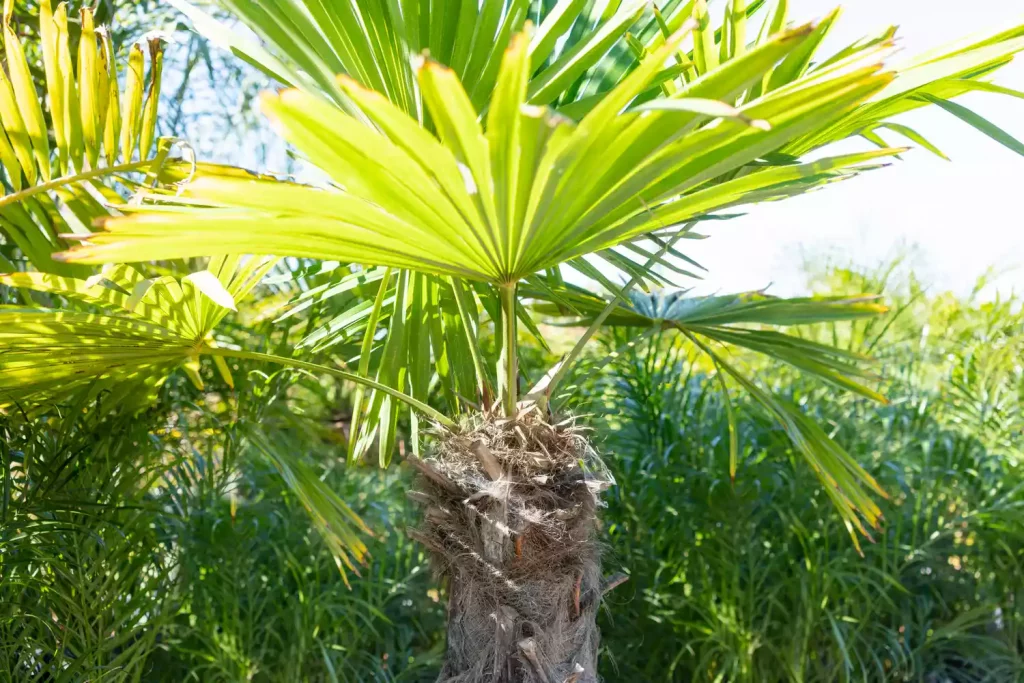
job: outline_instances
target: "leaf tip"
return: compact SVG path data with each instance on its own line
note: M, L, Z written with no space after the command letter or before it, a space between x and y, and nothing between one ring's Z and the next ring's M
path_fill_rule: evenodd
M288 89L279 92L268 90L260 92L258 96L259 109L266 115L272 117L277 107L281 104Z
M348 93L351 92L374 92L366 88L361 84L350 76L344 73L340 73L335 76L335 80L342 89L344 91Z
M429 51L424 50L422 54L415 57L413 63L414 70L418 73L424 73L441 76L447 76L455 73L449 68L431 57Z

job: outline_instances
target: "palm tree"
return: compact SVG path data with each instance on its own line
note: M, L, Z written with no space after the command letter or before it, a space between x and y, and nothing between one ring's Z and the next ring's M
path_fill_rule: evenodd
M9 275L3 284L59 294L86 310L0 310L0 403L23 406L57 401L77 392L113 388L115 398L144 395L179 365L197 382L199 358L208 355L229 378L228 358L273 362L355 383L348 456L356 460L375 446L383 466L396 448L400 412L410 406L413 453L407 458L421 475L413 498L425 504L423 525L412 533L430 550L448 586L448 644L442 681L596 681L600 597L619 580L602 578L596 532L600 492L613 483L582 428L563 408L575 362L599 328L613 324L633 331L632 343L659 330L675 331L713 362L724 391L731 383L750 393L783 428L822 483L854 539L879 524L879 485L808 417L743 372L730 347L763 353L834 385L878 399L861 356L780 331L785 327L877 315L886 309L871 297L777 299L760 293L697 298L663 287L693 265L678 246L731 207L795 196L887 165L907 148L889 146L880 136L887 130L941 155L922 135L890 118L934 103L1018 152L1021 143L950 99L975 89L1019 95L987 79L1024 46L1024 26L980 37L907 61L895 61L892 28L827 56L818 54L839 13L812 24L789 25L784 0L767 12L756 40L747 39L747 24L764 3L728 1L722 25L714 29L704 0L665 4L497 1L399 4L224 0L223 6L259 38L236 32L189 4L174 0L197 28L288 87L262 97L263 110L282 136L327 180L314 185L169 157L170 140L157 159L85 171L18 190L3 201L7 207L78 188L116 171L149 173L130 202L99 208L92 214L102 231L77 230L82 245L56 256L75 273ZM262 354L215 340L213 328L271 265L236 253L337 260L374 294L305 338L300 346L321 352L358 333L360 349L341 369L291 356ZM559 364L528 379L519 362L521 330L539 336L538 314L588 326ZM79 85L84 158L54 114L59 163L90 170L118 136L101 140L93 89ZM113 266L84 279L83 264L115 264L212 256L208 268L182 278L147 279L125 265ZM41 113L27 144L3 118L17 162L50 168ZM55 59L43 35L48 84L76 82L61 39L58 9ZM337 553L352 568L362 555L356 522L339 514ZM78 82L116 84L116 78L92 77L91 42L82 40ZM835 155L827 145L859 136L873 148ZM603 283L607 297L570 283L578 275ZM49 106L75 101L53 88ZM730 448L733 476L739 448L734 428Z

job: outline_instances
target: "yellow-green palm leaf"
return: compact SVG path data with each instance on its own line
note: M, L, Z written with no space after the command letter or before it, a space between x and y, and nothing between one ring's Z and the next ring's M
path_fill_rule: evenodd
M131 266L117 265L86 281L37 272L16 273L0 276L0 285L59 296L93 310L58 310L0 306L0 408L26 402L45 403L59 400L87 386L98 389L110 389L121 394L159 385L173 369L182 365L196 384L203 386L198 372L199 356L214 344L211 333L218 322L235 307L235 301L245 297L274 263L256 259L219 258L212 261L209 268L178 279L172 277L146 278ZM214 359L228 384L232 378L222 358Z
M3 29L6 70L0 68L0 185L8 191L0 199L0 233L17 246L23 257L38 269L65 275L84 275L86 271L52 261L50 254L68 247L61 234L90 232L95 219L111 215L105 204L122 201L109 182L116 179L131 190L135 185L126 174L151 170L167 153L168 147L155 145L156 118L163 49L158 38L149 42L149 88L145 76L146 66L142 46L132 46L125 69L118 69L108 32L95 26L91 10L83 9L80 16L81 33L74 51L66 4L53 11L49 0L39 2L39 52L42 57L46 99L40 98L31 76L25 49L16 27L5 20ZM56 147L51 149L51 134Z
M178 199L167 196L122 218L109 220L87 246L64 255L70 261L91 263L191 256L219 250L330 258L460 276L495 283L512 283L535 272L725 207L811 189L826 171L851 174L874 157L898 152L894 149L843 159L834 165L753 167L741 176L708 184L817 128L837 120L892 80L876 56L771 93L738 108L722 105L708 115L706 101L735 90L737 82L755 80L808 38L811 26L784 33L679 92L672 105L628 109L685 35L677 34L611 92L577 124L547 109L525 105L529 59L527 35L520 34L506 53L492 103L481 121L453 71L426 59L416 72L436 135L381 96L343 78L340 85L373 123L373 128L314 95L292 90L264 97L264 109L285 136L332 179L333 185L321 188L282 184L254 186L254 181L199 177Z

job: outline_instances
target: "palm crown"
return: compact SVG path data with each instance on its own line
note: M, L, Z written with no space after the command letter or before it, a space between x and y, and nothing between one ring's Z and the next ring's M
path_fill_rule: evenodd
M0 202L5 232L37 268L82 280L19 273L2 283L66 296L69 311L3 310L2 404L55 400L83 386L161 376L179 364L194 377L198 358L251 357L333 374L357 383L349 455L355 458L377 440L383 463L395 447L400 402L411 405L418 453L419 414L453 428L457 415L499 405L509 418L534 405L546 409L583 346L601 325L676 330L778 419L819 476L852 531L878 522L878 510L867 491L885 495L864 471L799 410L761 388L722 349L743 346L873 398L860 357L769 328L878 315L885 307L868 298L780 300L764 296L693 298L653 290L689 261L678 245L727 208L798 195L882 166L907 148L889 146L880 135L891 131L941 156L938 147L891 117L933 102L1019 152L1020 143L950 99L973 89L1015 94L987 79L1024 46L1024 26L986 35L908 61L895 54L892 28L824 57L818 53L839 12L816 23L789 26L785 0L768 10L755 40L748 37L748 20L763 4L731 0L717 29L703 0L668 3L659 9L636 3L611 3L600 12L592 3L461 2L343 3L226 0L224 6L259 37L237 34L191 5L175 0L195 26L287 87L263 96L263 111L294 149L327 177L317 186L169 157L171 140L154 146L160 51L154 42L148 89L138 48L130 52L126 92L120 93L110 42L84 12L78 60L71 59L64 12L43 1L40 31L49 113L31 96L18 42L7 27L8 78L0 79L4 129L0 149L11 193ZM211 328L273 263L219 256L202 274L149 280L124 265L89 276L80 264L139 262L227 254L251 254L336 260L354 267L339 285L316 293L321 302L356 278L368 295L298 344L320 351L345 338L359 341L350 372L289 357L268 357L213 342ZM575 349L520 399L517 327L536 331L535 315L566 317L590 325ZM606 284L608 298L581 291L564 280L569 269ZM830 156L828 144L857 136L872 145L864 151ZM44 346L57 340L72 354L64 365L45 368ZM73 210L72 225L47 208L57 200ZM84 244L49 259L72 238ZM484 338L488 322L498 343L493 351ZM45 220L44 243L32 227ZM127 204L114 189L135 191ZM57 144L51 160L48 130Z

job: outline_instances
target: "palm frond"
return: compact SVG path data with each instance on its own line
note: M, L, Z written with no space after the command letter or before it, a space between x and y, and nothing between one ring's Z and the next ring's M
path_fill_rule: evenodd
M111 183L116 180L129 190L137 187L128 174L152 170L169 151L169 143L156 144L157 110L163 51L160 39L149 40L149 75L146 79L144 50L138 44L131 48L126 67L119 71L108 31L95 25L91 9L82 9L75 55L65 3L53 11L49 0L39 2L39 51L42 57L47 105L37 94L23 43L15 27L5 20L3 31L7 71L0 70L0 182L5 193L0 199L0 230L35 268L63 275L84 275L88 271L53 261L50 254L67 248L69 243L60 236L66 233L89 234L96 219L110 215L107 204L122 201ZM52 131L55 149L49 144Z
M326 187L274 186L256 198L249 181L198 176L179 200L164 196L122 219L109 220L91 244L64 256L71 262L113 262L242 250L308 257L390 266L495 283L510 283L592 253L602 254L613 266L628 266L615 246L731 206L792 196L877 167L872 161L903 151L897 147L801 163L803 156L833 141L870 133L895 114L968 91L1024 47L1024 29L1006 30L893 68L883 62L892 52L892 31L859 42L823 60L817 54L839 13L815 24L783 29L785 17L771 16L758 41L738 49L732 32L744 31L732 13L721 31L711 32L704 3L695 4L691 21L666 22L676 33L651 32L635 63L572 120L541 106L558 98L535 97L549 86L535 54L572 11L570 3L554 10L532 39L526 31L510 36L503 58L487 52L495 71L482 100L480 74L434 60L458 61L455 53L434 50L400 78L387 69L407 70L406 62L382 61L370 51L329 50L337 59L303 65L305 76L324 74L325 63L350 75L311 84L300 78L291 79L299 88L264 97L264 109L287 140L333 181ZM281 20L285 6L299 2L282 0L266 8L231 3L248 24L264 28L264 41L292 54L321 59L333 41L310 38ZM595 24L599 42L618 36L618 14ZM515 22L516 7L486 2L483 9ZM328 86L345 98L340 108L321 96ZM453 18L431 14L424 25L443 24ZM384 80L378 83L365 68L372 60ZM361 33L351 28L331 35L349 40ZM427 44L412 40L401 48L413 52ZM439 26L430 39L454 35ZM299 13L304 23L319 14L311 10ZM682 72L665 65L689 64ZM583 38L564 57L586 44Z
M441 4L425 0L386 5L360 1L328 7L308 0L276 0L258 3L247 0L228 0L224 6L257 36L257 41L225 24L186 0L171 0L192 22L195 30L239 56L283 84L319 94L353 112L357 106L333 77L342 72L370 89L382 93L401 110L417 118L425 116L423 97L412 62L415 56L427 52L437 61L449 66L463 83L472 84L467 93L476 109L485 109L495 89L503 52L528 21L537 27L527 49L533 71L528 100L534 104L552 104L574 88L580 90L590 71L599 71L610 50L647 11L646 4L634 0L609 5L607 15L597 13L593 4L576 0L562 0L554 4L523 0L490 0L480 3L463 0ZM680 13L687 11L685 3L671 2L667 6Z
M324 482L320 479L303 460L287 453L287 446L276 442L260 429L248 429L246 433L246 439L259 456L269 463L299 500L327 545L347 585L346 569L360 575L356 564L366 562L367 548L361 534L372 535L370 530L359 516Z
M43 293L65 299L69 306L86 305L55 310L24 307L1 307L0 407L32 403L53 403L85 388L94 393L111 391L110 404L141 394L145 398L176 368L181 366L200 389L199 355L214 343L212 329L252 290L273 263L262 259L214 258L208 269L178 279L168 276L148 278L129 266L119 264L85 281L43 273L17 273L0 276L0 285ZM228 384L232 383L227 364L218 358L217 367Z
M796 407L760 386L727 357L729 347L745 349L783 363L834 386L884 403L885 398L862 383L874 377L864 366L870 360L863 355L772 329L875 317L888 310L873 296L776 298L759 293L707 296L686 296L684 291L660 291L647 294L633 291L607 314L608 301L577 287L562 286L555 298L542 288L523 293L544 301L536 306L541 313L570 316L564 324L587 324L603 314L607 326L676 330L711 359L721 379L727 374L780 424L817 475L851 530L867 533L858 514L871 526L877 526L879 510L866 491L886 495L872 477ZM737 446L733 435L731 466L734 475Z
M876 61L866 67L777 90L741 107L743 121L670 108L621 112L642 90L685 35L677 34L577 124L544 109L525 107L529 61L526 34L519 34L506 54L493 101L481 126L468 95L452 71L433 61L423 61L417 73L438 138L383 97L343 78L340 84L377 127L371 130L353 116L296 89L265 97L263 106L288 139L329 175L337 187L317 188L278 184L253 192L252 182L200 176L186 187L181 200L166 196L158 203L133 209L130 216L112 220L83 247L63 256L73 262L129 261L203 254L216 244L219 250L307 256L390 266L495 283L512 283L535 272L728 206L804 192L823 183L876 166L867 162L900 150L875 151L804 165L774 167L748 166L760 156L841 115L892 80ZM809 26L783 34L722 67L711 85L701 80L685 94L723 97L736 89L735 83L765 72L808 37ZM584 172L598 162L604 173ZM770 126L749 126L747 122L769 121Z

